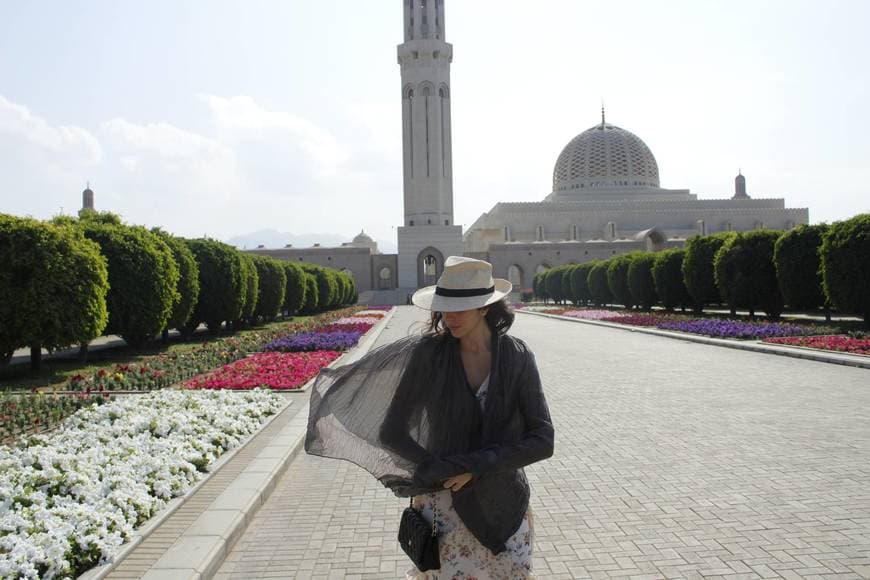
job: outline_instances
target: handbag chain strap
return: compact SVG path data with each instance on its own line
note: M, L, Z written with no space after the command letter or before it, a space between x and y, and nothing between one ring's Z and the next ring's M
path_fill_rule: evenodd
M433 512L432 533L432 537L437 537L437 525L436 521L437 511L435 507L434 502L432 506ZM410 506L413 510L414 507L413 502L413 495L410 499Z

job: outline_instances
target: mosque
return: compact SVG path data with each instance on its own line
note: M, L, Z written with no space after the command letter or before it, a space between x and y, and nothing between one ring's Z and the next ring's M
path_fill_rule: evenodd
M453 216L450 65L454 47L447 43L444 0L404 0L404 42L398 46L398 61L401 71L401 105L403 140L403 188L404 222L398 229L398 254L382 255L371 238L362 232L351 242L338 247L259 249L251 251L287 260L312 262L351 272L357 280L361 302L404 303L408 295L419 287L435 283L448 255L464 255L491 261L496 276L510 279L517 289L530 288L533 274L552 266L596 260L636 250L654 251L683 245L688 237L722 231L744 231L761 228L788 229L808 222L807 208L787 208L783 198L755 198L748 196L745 176L736 176L734 195L725 199L700 199L688 189L667 189L660 186L658 165L652 152L638 136L606 121L604 109L599 123L580 133L566 145L554 164L552 192L539 201L499 203L478 218L464 233Z

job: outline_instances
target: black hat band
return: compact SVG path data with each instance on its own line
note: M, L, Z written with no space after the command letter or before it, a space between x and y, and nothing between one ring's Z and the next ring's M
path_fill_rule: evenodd
M449 289L436 286L435 291L436 295L447 297L470 297L481 296L494 293L495 289L495 285L488 288L464 289Z

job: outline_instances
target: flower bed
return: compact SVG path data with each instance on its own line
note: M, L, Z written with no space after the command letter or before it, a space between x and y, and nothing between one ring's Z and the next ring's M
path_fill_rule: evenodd
M132 536L135 529L156 514L171 498L180 496L196 482L216 459L258 429L266 417L280 410L282 399L271 392L198 392L168 390L122 398L80 410L66 420L60 432L30 437L29 446L18 448L0 447L0 578L73 578L92 566L111 561L122 544Z
M745 322L741 321L714 319L690 319L690 320L666 322L658 325L660 329L677 331L723 338L756 339L781 336L792 336L810 334L814 331L809 327L786 323Z
M164 353L146 358L141 363L120 365L102 369L90 375L74 375L63 389L73 391L84 391L151 390L165 387L217 367L242 358L253 352L259 351L264 344L289 334L310 331L334 321L343 319L363 309L357 306L320 314L307 320L287 323L265 330L243 332L236 336L211 340L193 349L179 352Z
M364 316L366 317L358 316L351 316L349 317L343 317L335 321L334 324L369 324L373 325L378 323L382 317Z
M649 327L657 327L664 323L685 321L685 318L673 315L661 314L656 313L654 314L635 314L631 315L623 314L617 317L605 318L601 320L634 326Z
M562 315L574 318L590 320L600 320L617 321L627 315L615 311L590 309L588 310L569 310L562 313Z
M316 330L319 332L323 333L344 332L357 332L361 334L364 334L370 330L374 325L370 323L353 323L349 324L339 323L332 323Z
M375 310L364 310L353 314L355 316L380 319L385 317L385 313L383 311Z
M318 373L320 369L339 357L342 353L335 351L316 351L287 353L279 352L256 353L246 358L224 366L212 372L194 378L184 383L185 387L191 389L224 389L243 390L261 387L278 390L298 389Z
M292 335L274 340L263 347L263 351L297 352L308 351L345 351L355 346L363 334L360 332L309 332Z
M806 347L811 348L849 353L861 355L870 356L870 339L866 338L853 338L848 336L838 335L824 335L820 336L798 337L786 337L765 339L764 342L774 344Z
M26 433L37 432L57 425L67 417L79 409L104 401L109 394L90 394L84 392L72 395L68 394L51 395L41 394L0 394L0 443Z

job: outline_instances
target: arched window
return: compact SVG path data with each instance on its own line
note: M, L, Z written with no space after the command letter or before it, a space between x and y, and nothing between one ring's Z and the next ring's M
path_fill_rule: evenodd
M539 264L536 268L536 274L538 274L547 271L549 268L549 266L545 264Z
M518 290L523 287L523 275L522 270L519 266L514 264L508 268L508 279L513 285L514 289Z
M392 286L392 272L390 268L385 266L379 270L378 277L378 285L380 289L390 289Z
M437 258L430 254L424 257L422 265L423 283L425 285L434 285L437 281Z

